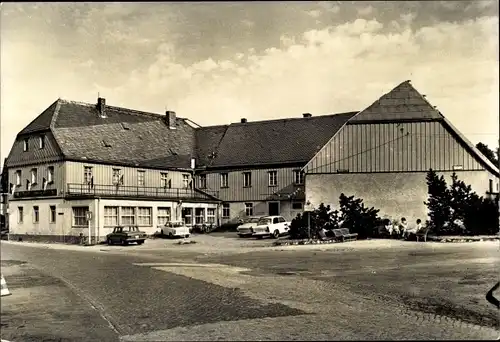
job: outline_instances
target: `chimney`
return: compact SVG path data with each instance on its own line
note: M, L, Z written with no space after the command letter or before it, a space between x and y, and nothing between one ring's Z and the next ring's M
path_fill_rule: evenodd
M176 129L176 113L173 111L166 111L166 122L168 125L170 129Z
M106 103L105 98L98 97L98 101L97 106L99 113L100 117L106 118Z
M241 118L241 123L247 123L247 119L245 118Z
M303 113L303 117L306 118L312 117L312 114L310 113Z

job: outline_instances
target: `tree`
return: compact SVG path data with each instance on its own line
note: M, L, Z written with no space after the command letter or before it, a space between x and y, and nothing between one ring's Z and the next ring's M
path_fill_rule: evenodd
M380 224L380 219L378 215L379 210L373 207L369 208L365 207L362 199L357 199L352 196L348 197L342 193L339 199L341 215L340 219L342 222L342 227L348 227L352 233L358 233L358 238L361 239L371 237L373 236L374 229Z
M476 145L476 148L495 165L498 166L499 162L498 161L500 148L497 148L496 155L495 157L495 152L488 147L487 145L480 142Z
M446 225L451 221L451 202L450 195L444 176L439 177L433 169L429 169L426 179L428 190L428 201L423 203L428 207L429 218L427 225L435 234L439 235L440 232L446 229Z

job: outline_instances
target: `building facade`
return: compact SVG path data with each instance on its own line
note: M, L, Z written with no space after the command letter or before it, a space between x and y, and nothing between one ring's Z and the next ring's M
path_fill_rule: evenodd
M308 163L304 169L306 173L306 198L314 206L324 203L338 206L339 197L341 193L363 199L365 204L380 209L380 215L387 216L397 219L405 217L413 223L419 218L425 221L427 217L427 209L424 203L427 199L426 173L431 168L444 176L449 184L453 172L481 196L488 196L498 194L499 185L498 168L485 157L438 111L407 81L401 84L350 119Z
M58 99L18 134L10 153L4 164L4 186L8 194L7 218L12 239L25 239L71 241L90 234L93 239L100 240L117 225L136 225L149 234L155 233L166 221L182 220L188 225L200 223L222 224L235 221L244 216L281 215L290 220L304 210L305 202L317 207L321 202L336 207L341 193L362 198L366 204L381 209L380 214L397 218L404 216L410 220L425 219L428 213L423 202L427 199L426 172L431 168L447 176L455 172L480 195L498 195L498 168L485 157L438 111L406 81L362 111L316 116L306 113L302 117L252 122L245 119L228 125L202 127L169 111L163 115L110 106L100 97L95 105Z

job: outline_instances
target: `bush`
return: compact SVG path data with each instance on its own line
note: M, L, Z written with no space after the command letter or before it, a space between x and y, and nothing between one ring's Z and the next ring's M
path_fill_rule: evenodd
M453 172L452 179L452 183L449 189L443 176L438 177L435 171L430 169L427 175L427 181L429 198L427 202L423 202L427 205L429 212L429 216L428 225L436 235L483 235L496 234L498 231L499 220L498 213L498 197L496 200L486 199L473 192L470 185L466 185L463 181L459 180L457 175Z
M373 236L373 229L381 223L378 217L378 210L365 207L362 199L355 199L354 196L348 197L343 194L339 197L340 208L340 212L336 210L331 210L330 204L325 206L322 202L318 208L311 212L306 212L299 214L292 220L290 228L290 237L293 239L304 239L308 238L308 224L310 225L310 235L312 239L318 237L318 231L324 228L328 236L332 236L332 230L342 227L349 228L351 232L358 232L358 238L362 239ZM309 223L308 220L308 215L310 215Z
M373 207L369 208L365 207L362 199L355 199L354 196L347 197L342 193L339 199L341 214L342 227L349 228L352 233L357 233L359 239L363 239L374 236L374 229L380 225L381 220L378 216L379 210Z

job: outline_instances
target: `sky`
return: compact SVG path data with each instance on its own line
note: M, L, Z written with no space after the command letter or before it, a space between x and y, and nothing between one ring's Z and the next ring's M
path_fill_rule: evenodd
M470 1L353 2L349 1L307 2L63 3L1 3L0 69L1 159L7 156L17 133L58 98L96 104L98 93L110 105L160 113L170 110L203 126L236 122L245 117L250 121L301 116L305 111L315 115L362 110L403 81L408 80L462 132L475 144L480 141L495 149L499 144L499 99L498 0Z

